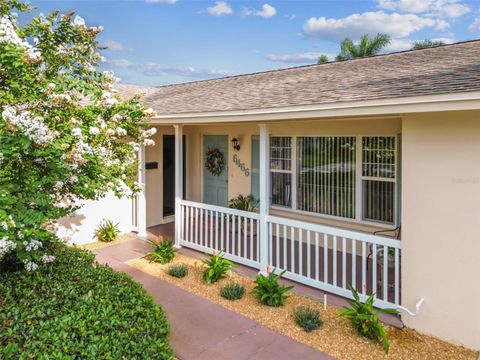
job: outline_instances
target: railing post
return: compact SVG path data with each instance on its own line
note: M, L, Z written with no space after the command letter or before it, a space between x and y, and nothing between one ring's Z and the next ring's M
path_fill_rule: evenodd
M180 247L180 243L182 232L181 230L183 225L182 224L183 217L181 213L181 207L180 202L183 198L183 125L174 125L175 131L175 247Z
M137 196L137 213L138 235L140 237L147 237L146 216L146 183L145 160L145 146L142 145L139 150L138 156L139 162L139 167L138 180L143 186L142 190Z
M259 247L259 252L260 272L265 272L269 261L268 255L269 251L268 226L267 219L269 212L269 208L270 180L268 168L269 168L269 129L267 124L259 124L260 130L260 173L259 171L260 183L260 235L258 241L260 242Z

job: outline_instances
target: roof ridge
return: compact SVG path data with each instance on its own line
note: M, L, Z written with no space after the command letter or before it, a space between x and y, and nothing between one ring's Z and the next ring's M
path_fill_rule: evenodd
M229 79L251 76L285 71L291 71L304 68L322 66L332 66L336 64L342 64L361 61L366 61L377 58L402 55L401 54L425 51L441 48L463 45L469 43L480 42L480 39L472 39L448 44L419 49L411 49L382 54L378 54L373 56L358 58L341 61L335 61L319 64L309 64L269 70L225 76L211 79L206 79L166 85L154 86L153 89L163 89L171 87L177 87L200 83L219 81Z

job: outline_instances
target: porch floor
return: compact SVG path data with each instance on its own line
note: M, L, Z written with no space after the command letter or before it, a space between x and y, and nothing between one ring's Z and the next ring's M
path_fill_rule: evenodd
M347 300L343 297L296 282L286 279L282 280L287 284L294 285L294 292L299 295L305 296L319 301L323 303L323 296L326 292L328 296L327 300L328 304L340 307L348 305ZM164 238L174 237L175 224L173 222L164 224L151 227L147 229L149 238L155 238L160 236ZM254 279L258 273L258 270L238 263L235 270L239 273L252 279ZM380 314L381 320L390 325L401 328L403 324L398 316L386 314ZM180 250L181 253L195 258L204 258L204 253L183 246ZM330 259L329 264L329 274L332 274L332 262ZM290 258L290 246L287 246L287 258ZM371 276L370 277L366 287L371 288ZM320 277L323 278L323 266L320 270ZM271 253L276 254L275 243ZM305 273L307 260L303 261ZM361 261L357 259L357 267L361 265ZM307 251L303 251L304 259L306 256ZM329 258L334 256L329 251ZM282 258L280 253L280 265L282 262ZM371 275L371 265L368 272ZM341 275L339 272L338 279L341 279ZM357 286L358 286L360 279L358 279ZM347 264L350 268L352 264ZM304 250L307 247L305 243ZM311 272L314 273L314 268ZM323 249L320 253L323 253Z

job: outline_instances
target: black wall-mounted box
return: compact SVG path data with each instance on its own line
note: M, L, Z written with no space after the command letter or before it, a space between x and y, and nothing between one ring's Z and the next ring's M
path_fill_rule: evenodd
M152 169L158 169L158 162L146 162L145 165L145 167L147 170Z

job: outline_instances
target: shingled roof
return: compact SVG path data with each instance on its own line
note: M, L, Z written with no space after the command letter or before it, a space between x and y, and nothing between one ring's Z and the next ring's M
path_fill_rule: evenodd
M161 115L275 108L288 106L332 103L349 101L381 99L474 91L480 91L480 40L420 50L408 51L348 61L298 67L222 78L160 87L152 91L145 97L145 101Z

